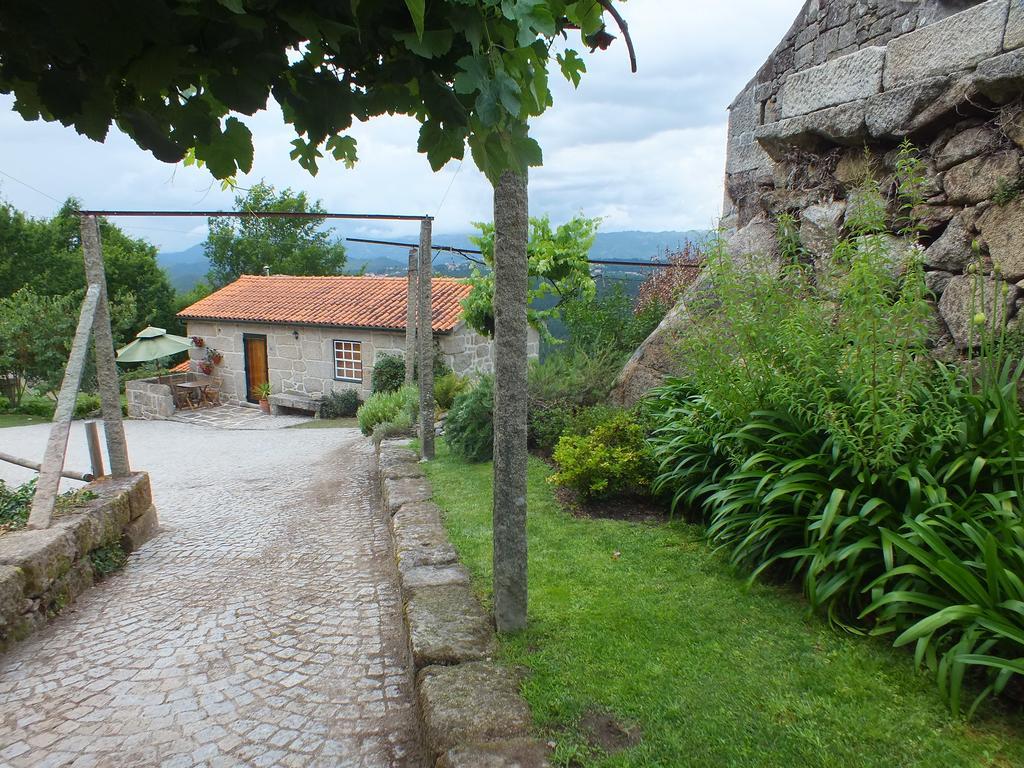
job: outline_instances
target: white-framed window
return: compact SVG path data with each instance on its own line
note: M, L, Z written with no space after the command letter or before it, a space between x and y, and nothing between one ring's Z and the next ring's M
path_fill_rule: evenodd
M334 354L335 376L336 380L357 382L362 383L362 368L361 342L348 340L334 340Z

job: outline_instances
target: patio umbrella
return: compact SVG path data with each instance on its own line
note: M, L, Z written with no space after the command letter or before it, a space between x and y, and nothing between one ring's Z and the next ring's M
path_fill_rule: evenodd
M136 339L119 350L117 354L117 362L130 363L150 361L176 354L193 347L191 339L167 333L165 329L150 326L138 333Z

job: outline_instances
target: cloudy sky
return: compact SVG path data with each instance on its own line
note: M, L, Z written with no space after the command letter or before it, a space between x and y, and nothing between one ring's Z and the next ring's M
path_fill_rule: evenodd
M639 73L630 74L625 47L618 41L607 51L587 56L588 71L578 90L553 75L555 107L534 123L533 133L545 150L545 165L531 173L530 214L549 213L556 222L580 212L604 218L602 230L686 230L712 227L720 213L728 104L756 71L792 23L803 0L726 0L722 2L631 0L623 7L638 52ZM34 216L50 216L70 194L94 209L143 208L224 210L233 207L233 193L221 191L203 171L161 163L112 129L105 144L97 144L60 125L24 121L11 110L12 98L0 95L0 197ZM490 218L491 188L468 159L432 174L426 159L415 151L417 125L410 119L384 117L355 128L360 160L354 171L324 160L319 175L313 179L287 157L293 135L275 108L247 120L256 141L254 172L238 179L242 188L262 178L279 188L304 189L333 211L436 214L435 232L451 233L471 231L470 222ZM122 221L124 228L166 250L181 250L206 238L206 220L147 219ZM342 235L410 236L415 226L346 225Z

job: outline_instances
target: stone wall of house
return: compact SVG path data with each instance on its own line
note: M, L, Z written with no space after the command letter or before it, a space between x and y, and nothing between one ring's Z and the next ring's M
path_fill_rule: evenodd
M125 478L101 478L84 487L96 496L76 506L56 511L50 527L46 529L13 531L0 536L0 653L36 630L93 584L96 573L90 554L115 546L130 553L158 531L157 513L153 506L148 474L135 473Z
M843 234L851 193L867 174L873 175L888 195L894 251L910 246L897 238L895 165L899 143L908 138L919 150L925 165L925 204L915 212L922 222L925 265L938 316L935 334L938 347L966 348L974 278L965 269L980 255L989 296L1000 295L998 316L1015 323L1024 285L1024 4L1021 0L924 0L808 0L787 36L731 106L722 226L730 253L739 258L756 252L770 257L777 253L775 220L784 212L796 218L803 247L819 262L827 257L836 238ZM627 365L614 392L625 403L681 366L667 355L672 335L689 320L684 300Z
M245 400L244 334L266 335L270 381L274 393L297 393L316 398L333 390L356 389L364 399L372 393L371 378L376 359L385 354L404 356L405 332L212 321L188 321L188 335L203 337L206 346L189 351L194 364L207 359L209 350L215 350L223 356L222 363L214 368L214 376L222 380L221 399L226 402L240 402ZM452 333L435 335L435 342L446 363L459 375L493 372L493 344L461 323ZM362 379L358 382L334 379L334 340L358 341L361 345ZM539 350L539 341L534 331L530 332L531 355L535 358Z

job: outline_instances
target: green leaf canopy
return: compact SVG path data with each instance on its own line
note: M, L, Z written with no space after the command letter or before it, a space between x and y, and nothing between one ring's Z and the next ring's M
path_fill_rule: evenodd
M418 146L435 170L470 147L474 161L494 182L504 170L522 171L541 162L541 150L525 129L529 118L551 106L547 64L554 55L564 76L576 85L585 67L574 49L552 54L555 40L578 30L581 42L602 29L606 3L593 0L387 0L316 3L297 0L111 0L101 9L79 0L11 0L0 5L0 92L15 94L15 109L27 120L57 121L101 142L113 124L160 160L177 163L191 152L220 180L252 169L253 137L240 116L255 114L273 98L296 133L291 156L313 174L325 149L343 163L355 162L356 144L346 133L354 122L385 114L408 114L423 124Z

